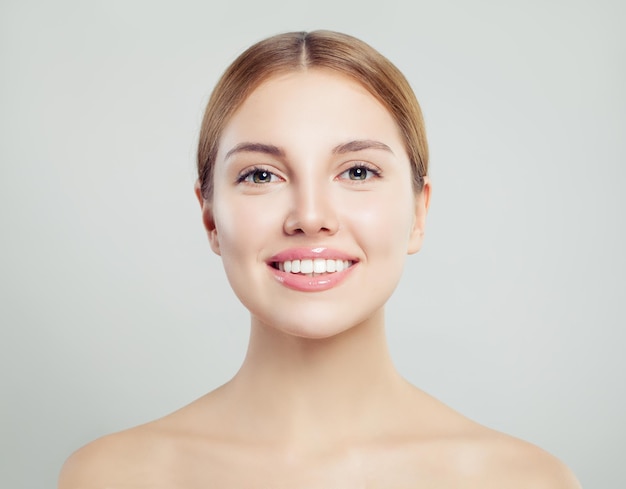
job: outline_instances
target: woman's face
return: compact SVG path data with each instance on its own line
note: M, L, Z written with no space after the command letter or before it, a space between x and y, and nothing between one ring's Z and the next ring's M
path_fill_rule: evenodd
M373 318L381 318L383 307L400 278L406 254L420 249L430 188L427 181L421 194L414 195L410 165L398 127L386 108L355 81L329 70L312 69L278 75L261 84L245 101L225 126L220 142L214 170L214 192L211 202L200 199L212 249L221 256L230 283L238 297L251 313L254 321L292 335L314 338L328 337Z

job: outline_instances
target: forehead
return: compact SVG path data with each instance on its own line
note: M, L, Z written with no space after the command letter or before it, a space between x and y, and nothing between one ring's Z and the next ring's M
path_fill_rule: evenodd
M228 148L245 141L269 143L288 148L296 146L302 148L332 146L348 140L363 139L378 140L403 153L403 145L400 131L395 121L385 106L358 82L344 75L328 69L307 69L273 76L257 87L240 106L227 123L222 134L219 153L223 155Z

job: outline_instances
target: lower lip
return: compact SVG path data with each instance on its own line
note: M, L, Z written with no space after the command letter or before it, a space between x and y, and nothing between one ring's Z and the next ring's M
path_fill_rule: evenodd
M269 267L276 280L282 285L294 290L305 292L319 292L328 290L337 286L346 279L357 265L355 262L353 265L343 271L315 276L309 276L301 274L294 274L281 271L269 265Z

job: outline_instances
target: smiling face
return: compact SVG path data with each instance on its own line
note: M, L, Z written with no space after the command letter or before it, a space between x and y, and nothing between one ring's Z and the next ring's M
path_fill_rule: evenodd
M211 201L200 199L212 249L222 257L226 273L235 293L251 313L253 321L296 336L319 338L331 336L368 320L382 320L382 309L400 278L406 254L420 249L430 188L427 181L422 192L416 195L413 190L410 164L399 129L386 108L359 84L343 75L324 69L309 69L274 76L255 89L226 124L220 140L213 178L214 189Z

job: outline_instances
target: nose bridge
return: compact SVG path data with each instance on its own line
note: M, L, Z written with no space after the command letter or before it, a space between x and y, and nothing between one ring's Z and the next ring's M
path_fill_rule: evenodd
M317 176L310 174L292 183L292 199L291 208L285 223L285 229L289 234L302 233L310 235L322 232L332 234L337 230L338 224L333 203L331 182Z

